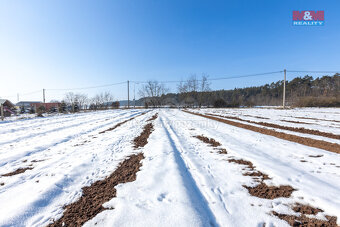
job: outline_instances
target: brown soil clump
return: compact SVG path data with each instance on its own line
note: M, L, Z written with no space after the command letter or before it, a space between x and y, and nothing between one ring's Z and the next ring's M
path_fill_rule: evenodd
M34 169L30 167L25 167L27 168L20 168L12 172L1 175L1 176L8 177L6 176L11 176L23 173L27 171L28 170Z
M321 209L312 207L308 205L297 203L291 208L295 211L295 212L303 214L314 215L318 214L319 212L323 212L323 210Z
M243 185L243 187L245 187L252 196L255 196L261 198L269 199L273 199L281 197L285 197L286 198L290 197L292 193L295 189L288 185L282 185L278 187L276 186L269 186L262 182L263 183L261 183L254 187L251 187Z
M155 120L158 116L158 113L157 113L154 115L149 119L146 121L151 121Z
M303 214L302 214L299 216L283 214L280 214L274 211L272 213L279 218L287 222L288 222L289 225L296 227L337 227L337 217L333 216L325 216L327 220L322 220L314 218L310 218Z
M228 154L227 150L223 148L219 148L218 150L219 154Z
M308 134L321 136L336 139L340 139L340 135L337 135L332 133L317 131L319 130L308 129L300 127L299 128L295 127L284 126L271 123L263 122L257 122L243 119L236 117L224 116L212 114L206 114L209 115L226 118L228 119L232 119L246 122L263 126L274 128L291 131Z
M2 182L1 181L0 186L4 186L6 184Z
M245 165L251 170L244 173L242 174L245 176L258 177L262 180L261 181L265 180L270 179L268 175L256 170L255 167L252 162L240 159L229 159L228 162L236 163L238 164Z
M49 225L49 227L64 226L82 226L86 222L94 217L105 209L102 205L116 196L116 191L115 186L121 183L131 182L136 180L136 174L140 169L141 165L142 167L141 161L144 157L142 153L132 155L122 162L120 164L116 170L108 177L103 180L98 181L89 186L82 188L83 194L79 200L73 203L66 206L63 215L60 219Z
M195 115L218 121L224 123L234 126L260 133L267 135L273 136L278 138L301 144L312 147L316 147L317 148L322 149L336 153L340 153L340 145L335 143L325 142L327 141L318 140L310 138L302 137L285 133L276 131L271 129L262 128L251 125L241 123L237 122L206 115L185 111L186 112Z
M206 137L202 135L197 135L199 136L193 136L196 138L202 141L203 142L208 144L212 146L213 147L217 147L222 145L217 141L215 139Z
M149 124L145 125L143 130L142 133L133 140L135 150L136 149L142 147L143 147L148 143L148 139L154 129L153 124L151 123L147 123ZM149 121L151 119L155 119L157 118L157 114L156 114L147 121Z

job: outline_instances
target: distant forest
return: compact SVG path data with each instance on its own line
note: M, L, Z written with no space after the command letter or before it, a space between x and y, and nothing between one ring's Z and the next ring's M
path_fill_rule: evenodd
M186 81L181 82L178 86L178 93L167 93L167 89L162 84L155 81L151 81L140 90L141 99L135 102L138 105L144 105L148 107L171 106L196 107L236 107L245 106L249 107L254 106L278 106L282 105L283 87L283 80L261 86L241 88L236 88L232 90L220 90L212 91L209 86L208 78L203 75L201 80L195 77L191 77ZM333 76L325 76L315 79L311 76L297 77L290 81L286 81L286 105L290 106L307 107L319 106L322 107L340 107L340 74L338 73Z

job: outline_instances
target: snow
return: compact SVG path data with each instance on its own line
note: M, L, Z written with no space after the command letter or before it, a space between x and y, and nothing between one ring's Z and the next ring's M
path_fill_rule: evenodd
M51 220L61 218L64 206L77 200L82 194L81 188L106 177L115 170L120 162L133 153L143 152L142 166L135 181L116 186L117 196L103 205L108 208L89 221L83 226L263 226L289 226L286 222L270 214L274 211L290 214L295 214L287 207L297 202L306 203L324 210L327 215L338 216L338 225L340 216L340 158L339 154L291 142L186 113L178 109L141 110L113 110L8 121L0 124L0 175L25 167L34 167L24 173L7 177L0 176L0 201L0 226L46 226ZM340 123L327 120L339 121L340 110L335 108L307 108L285 110L260 108L250 109L201 109L196 112L234 116L255 121L268 122L296 127L306 127L340 135ZM290 198L264 199L251 196L242 185L255 186L254 180L249 176L242 176L244 166L227 162L229 158L242 159L251 161L259 171L268 174L271 179L265 181L269 185L290 185L296 189ZM137 150L133 148L131 141L140 134L147 119L157 112L159 116L153 123L155 129L150 136L146 146ZM220 154L212 147L195 138L196 134L216 139L229 154ZM101 134L100 132L135 116L136 118L111 131ZM306 125L282 122L281 119L312 123ZM322 119L326 120L296 119L295 116ZM321 140L340 142L333 139L314 136ZM243 115L266 117L271 119L260 119ZM323 155L317 158L310 157L310 155ZM313 136L300 133L305 137ZM319 214L319 218L324 218L323 214ZM145 111L146 115L138 116ZM293 135L293 132L282 130Z

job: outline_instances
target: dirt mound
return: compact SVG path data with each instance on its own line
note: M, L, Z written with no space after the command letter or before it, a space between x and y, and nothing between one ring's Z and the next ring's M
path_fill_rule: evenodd
M245 187L252 196L255 196L261 198L269 199L273 199L281 197L285 197L286 198L290 197L292 193L295 189L288 185L282 185L278 187L276 186L269 186L263 182L254 187L251 187L243 185L243 187Z
M340 135L337 135L332 133L317 131L319 130L308 129L300 127L299 128L295 127L284 126L271 123L263 122L257 122L243 119L236 117L224 116L212 114L206 114L209 115L220 117L237 120L250 123L268 127L274 128L291 131L308 134L321 136L336 139L340 139Z
M274 211L272 213L279 218L286 221L290 225L296 227L337 227L337 217L333 216L326 216L327 221L314 218L307 217L306 215L302 214L299 216L290 215L284 214L280 214Z
M312 147L314 147L318 148L337 153L340 153L340 145L335 143L326 142L326 141L319 140L303 137L298 136L276 131L271 129L262 128L251 125L241 123L237 122L206 115L185 111L186 112L195 115L218 121L224 123L241 128L242 128L267 135L273 136L282 139Z
M196 138L214 147L222 146L221 145L221 144L215 140L216 139L206 137L202 135L197 135L199 136L193 136Z
M133 140L135 150L136 149L140 147L144 147L148 142L148 139L150 135L154 129L153 125L152 123L148 123L148 124L144 126L142 133ZM157 118L158 114L156 114L148 120L149 122L152 118L153 120Z
M12 172L1 175L1 176L8 177L6 176L11 176L23 173L27 171L28 170L34 169L31 167L27 167L25 168L20 168Z
M90 186L82 188L83 194L79 200L71 204L66 206L63 216L55 222L49 225L50 227L59 226L81 226L87 221L91 219L101 212L106 209L101 205L116 196L116 191L115 186L121 183L131 182L136 180L136 174L139 170L142 165L141 161L144 157L142 153L137 154L129 156L128 159L124 160L112 174L108 177L103 180L95 182Z

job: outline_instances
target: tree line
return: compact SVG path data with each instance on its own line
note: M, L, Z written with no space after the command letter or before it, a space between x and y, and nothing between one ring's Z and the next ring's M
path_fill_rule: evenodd
M142 103L147 107L175 106L188 107L236 107L245 106L249 107L254 106L277 106L282 105L283 87L283 80L260 86L241 88L237 88L230 90L218 90L212 91L210 88L210 83L208 79L208 75L203 74L200 78L195 75L190 76L187 80L181 81L177 86L177 93L168 93L169 89L163 84L157 81L149 81L139 91L141 98L138 103ZM340 107L340 74L338 73L332 76L325 76L314 78L308 75L301 77L297 77L290 81L286 81L286 104L292 106L302 106Z

